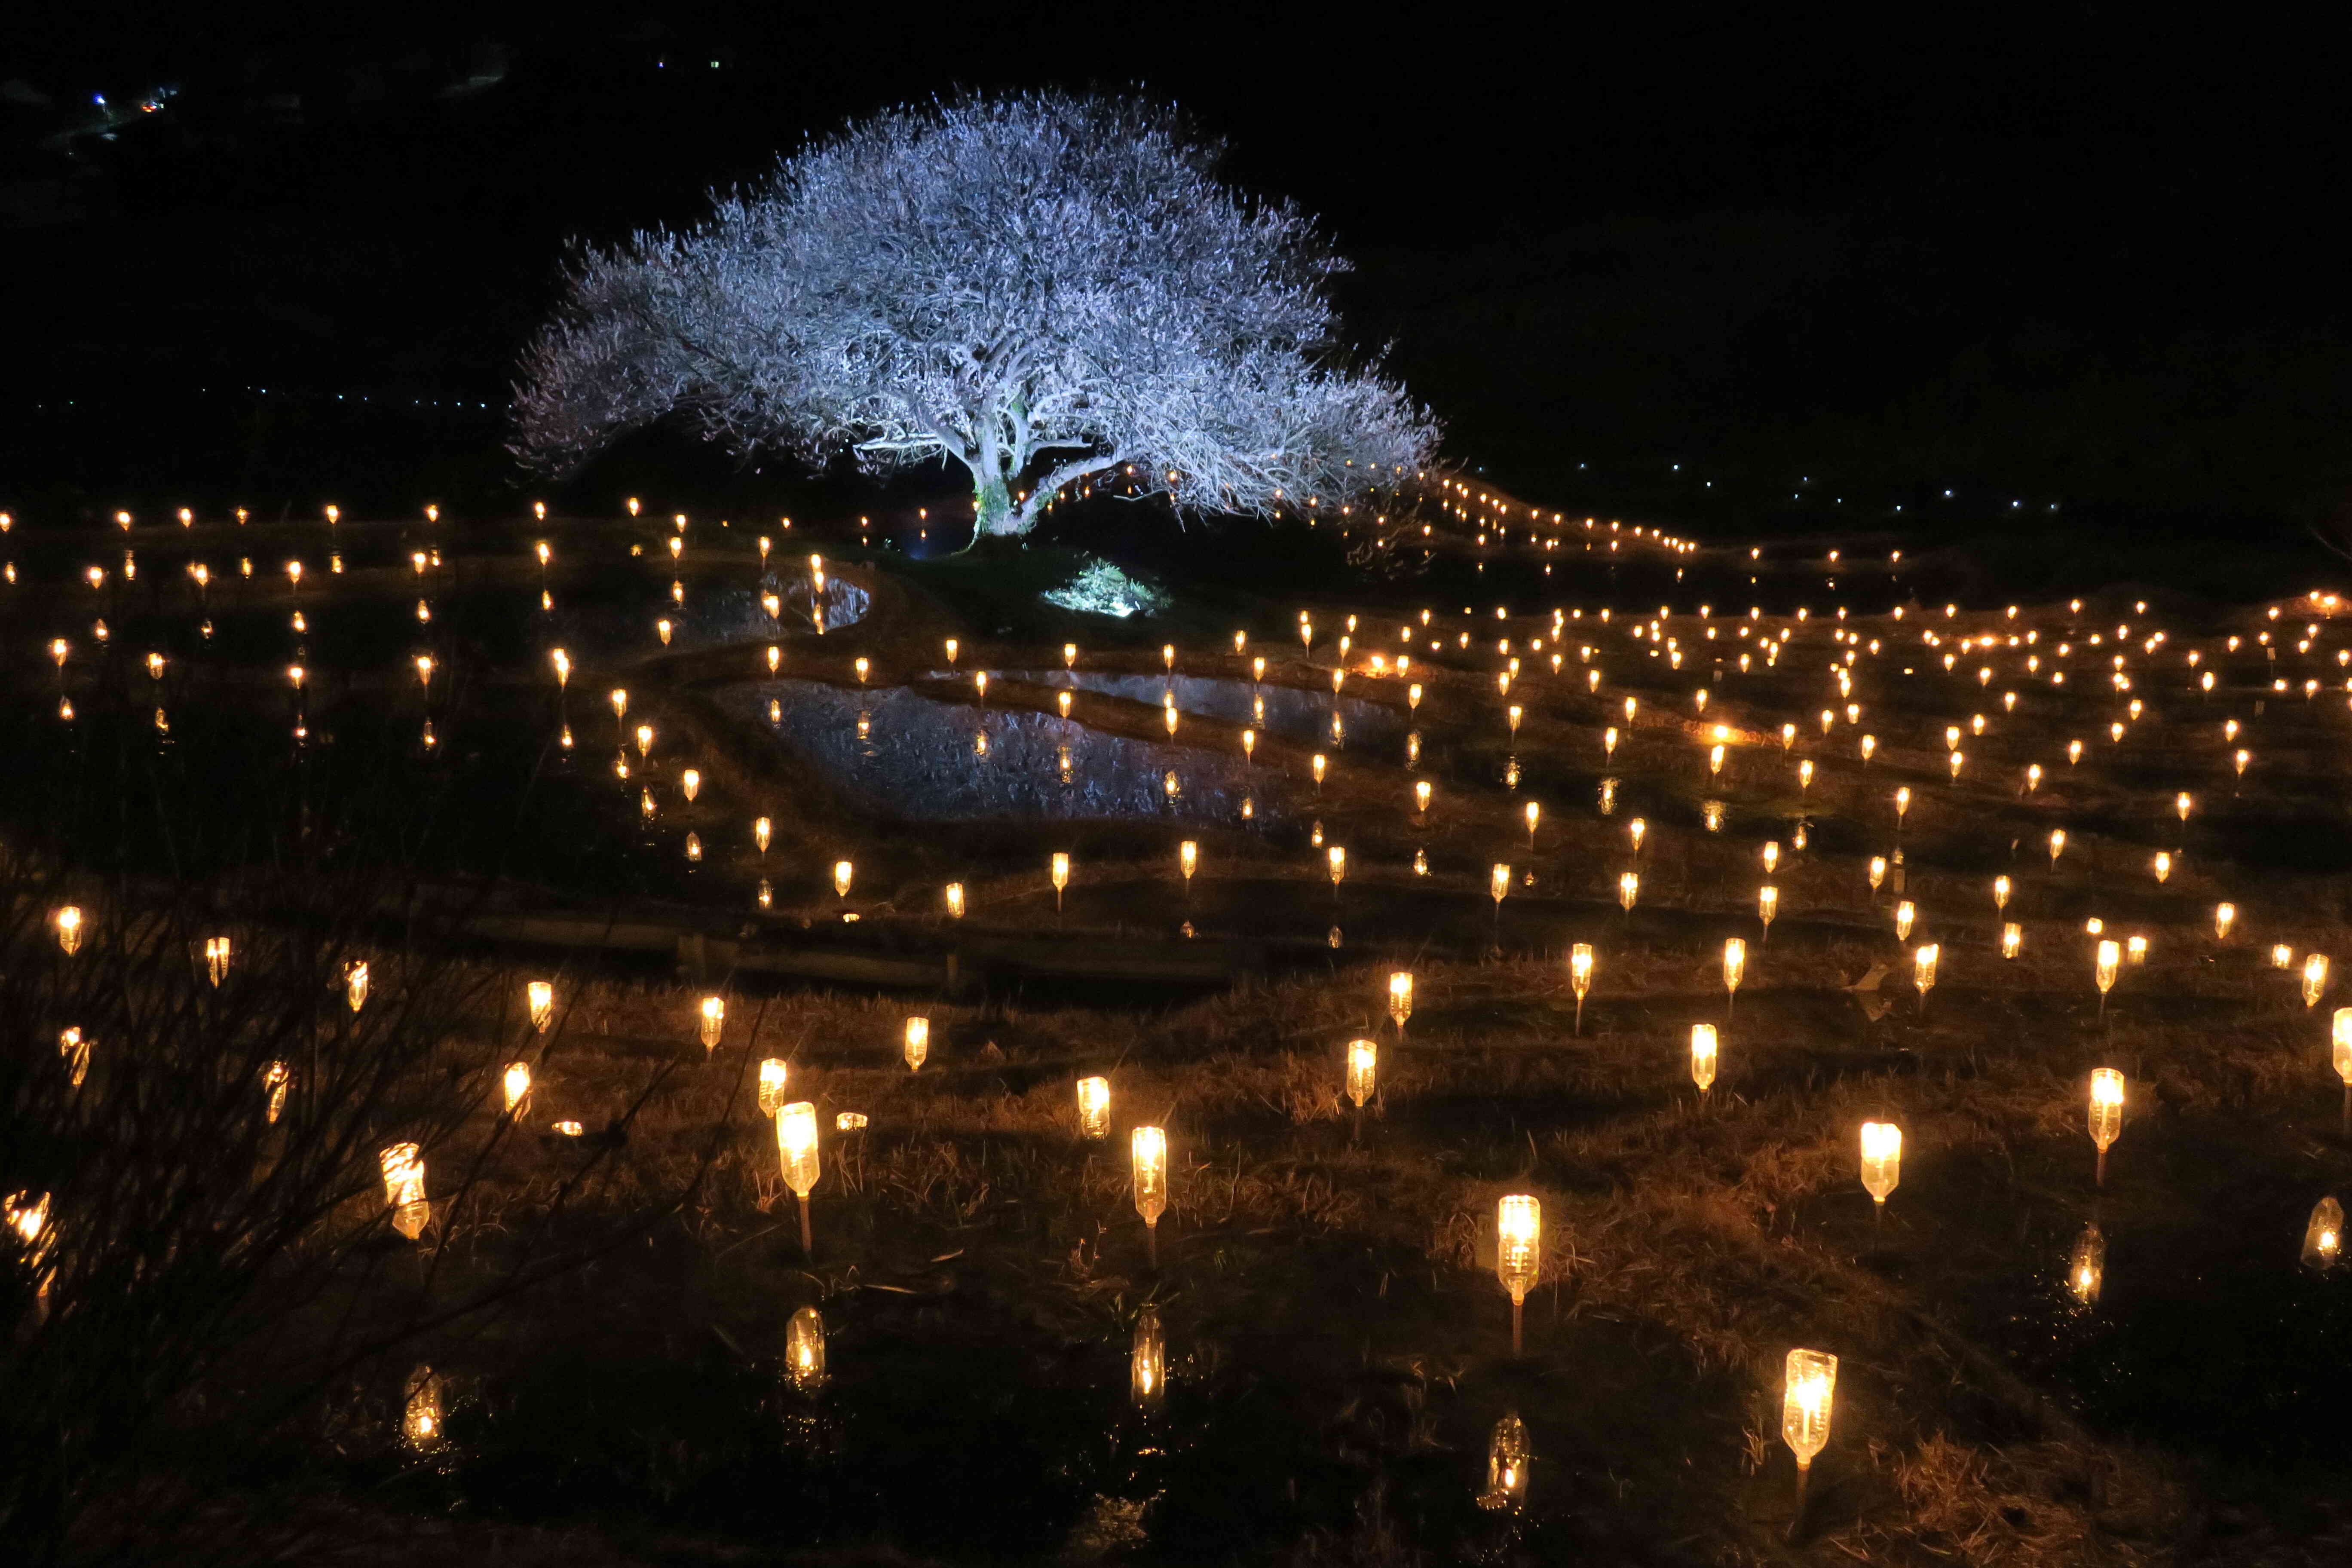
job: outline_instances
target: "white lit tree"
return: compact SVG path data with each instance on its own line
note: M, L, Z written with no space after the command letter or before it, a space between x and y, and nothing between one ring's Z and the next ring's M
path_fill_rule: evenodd
M1146 100L1039 93L890 111L787 159L756 188L716 198L710 219L687 231L647 230L611 247L581 247L568 265L561 306L527 351L517 392L517 455L538 468L566 472L622 432L669 416L745 455L781 449L818 463L846 448L872 471L950 458L970 470L979 533L1024 534L1054 496L1109 473L1122 493L1165 495L1181 512L1262 515L1325 508L1394 485L1431 459L1438 428L1399 384L1342 346L1325 281L1344 267L1295 205L1248 199L1215 178L1218 149L1192 139L1173 110Z

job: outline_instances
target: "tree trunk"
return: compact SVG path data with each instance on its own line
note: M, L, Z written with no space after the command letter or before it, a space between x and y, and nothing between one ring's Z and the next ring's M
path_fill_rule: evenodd
M975 541L984 535L1017 535L1027 531L1027 525L1015 510L1009 485L1001 476L982 471L975 476Z

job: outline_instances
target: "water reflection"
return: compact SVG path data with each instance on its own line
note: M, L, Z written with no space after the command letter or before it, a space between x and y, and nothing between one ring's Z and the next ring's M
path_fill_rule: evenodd
M2086 1308L2095 1306L2104 1282L2105 1242L2097 1226L2094 1224L2085 1226L2072 1247L2068 1268L2068 1289L2077 1302Z
M1505 1415L1495 1428L1490 1440L1486 1485L1477 1500L1482 1508L1491 1510L1519 1511L1527 1499L1531 1455L1526 1427L1515 1412Z
M419 1453L429 1452L440 1447L444 1436L442 1380L428 1364L419 1363L409 1375L405 1385L401 1429L403 1442Z
M826 1378L824 1326L821 1315L814 1306L804 1306L795 1313L788 1324L785 1356L786 1376L796 1391L807 1395L821 1389Z
M944 703L903 689L856 695L819 684L786 680L738 689L734 700L748 716L776 702L778 738L840 784L870 795L895 812L919 821L1018 815L1049 820L1109 817L1230 821L1242 808L1243 758L1085 729L1073 734L1052 714Z
M2302 1262L2306 1267L2324 1273L2333 1268L2342 1260L2344 1214L2338 1201L2332 1195L2322 1197L2311 1211L2301 1252Z
M1158 1410L1164 1397L1166 1373L1165 1343L1156 1304L1146 1303L1140 1310L1132 1339L1130 1381L1132 1395L1137 1408L1148 1414Z

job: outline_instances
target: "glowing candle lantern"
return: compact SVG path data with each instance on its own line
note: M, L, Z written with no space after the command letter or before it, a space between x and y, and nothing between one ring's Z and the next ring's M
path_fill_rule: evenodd
M60 1056L64 1059L69 1088L79 1089L85 1081L89 1060L91 1044L79 1027L68 1027L60 1032L58 1045Z
M635 731L635 738L641 759L649 756L650 748L656 737L656 731L650 724L640 724Z
M2012 890L2011 879L2006 874L1996 877L1993 883L1993 895L1997 911L2005 910Z
M550 981L532 981L526 986L530 1019L535 1032L544 1033L552 1022L554 988Z
M60 949L68 956L78 952L82 942L84 927L84 915L79 906L65 906L57 910L52 918Z
M1163 707L1163 723L1167 733L1172 738L1177 732L1180 723L1180 711L1171 702Z
M1734 937L1726 940L1723 951L1723 978L1727 995L1727 1010L1736 1008L1736 993L1744 976L1746 949L1744 940Z
M1775 872L1780 854L1780 844L1776 841L1768 841L1763 847L1760 857L1764 871L1769 876Z
M1490 895L1498 911L1500 903L1508 894L1513 868L1507 863L1495 863L1490 869Z
M1378 1054L1376 1043L1371 1040L1360 1038L1350 1041L1348 1049L1346 1077L1346 1092L1360 1112L1374 1092Z
M1318 789L1324 781L1328 766L1328 758L1320 752L1312 755L1310 759L1310 770L1313 779Z
M1708 1092L1717 1075L1719 1044L1717 1027L1710 1023L1693 1024L1690 1039L1690 1069L1692 1079L1702 1096Z
M1619 731L1614 726L1605 728L1603 733L1604 761L1613 760L1613 752L1619 741Z
M1409 972L1399 971L1390 973L1388 984L1388 1004L1390 1016L1401 1036L1413 1010L1414 999L1414 978Z
M757 1102L762 1116L775 1116L783 1103L789 1077L789 1064L784 1058L769 1058L760 1063L757 1089Z
M1811 759L1800 760L1798 770L1798 775L1801 792L1809 790L1810 784L1814 774L1814 764Z
M1895 917L1895 930L1899 941L1907 941L1916 919L1916 908L1912 900L1905 900L1898 903Z
M701 777L698 770L689 768L683 771L681 777L681 787L686 799L690 803L696 799L701 784Z
M1074 694L1066 689L1056 694L1056 702L1060 717L1066 720L1069 717L1073 707Z
M1503 1196L1497 1205L1497 1277L1512 1301L1512 1354L1523 1353L1522 1321L1525 1295L1539 1278L1541 1264L1541 1213L1538 1199L1527 1194Z
M1871 761L1877 745L1876 737L1873 734L1866 733L1860 737L1858 747L1861 758L1865 765Z
M816 1110L812 1101L798 1101L784 1105L777 1113L776 1128L782 1178L798 1200L804 1257L814 1252L809 1211L809 1196L821 1175Z
M944 895L946 906L950 918L961 920L965 912L965 891L962 883L958 882L946 885Z
M272 1061L264 1068L263 1082L266 1098L266 1122L273 1124L282 1112L290 1083L290 1068L284 1061Z
M722 1035L725 1014L725 1005L723 999L716 994L702 999L699 1005L699 1037L707 1050L714 1050Z
M1099 1141L1108 1134L1111 1099L1109 1080L1105 1077L1092 1076L1079 1079L1076 1084L1076 1103L1079 1131L1082 1138Z
M2237 912L2234 904L2225 901L2215 905L2214 919L2217 940L2226 942L2231 926L2234 922Z
M2242 749L2235 752L2233 757L2233 767L2238 777L2242 777L2251 761L2251 752Z
M1056 896L1057 914L1062 907L1062 896L1070 879L1070 856L1066 852L1055 852L1052 857L1049 876Z
M1886 1198L1899 1184L1902 1138L1898 1125L1873 1121L1863 1123L1861 1131L1861 1180L1877 1206L1874 1212L1881 1214Z
M2279 943L2273 945L2271 951L2272 962L2274 968L2285 970L2294 968L2294 948L2289 944Z
M928 1056L931 1021L926 1016L913 1016L906 1019L904 1034L904 1057L910 1070L919 1070Z
M2148 939L2143 934L2135 934L2128 938L2125 945L2125 955L2127 963L2134 965L2141 965L2145 963L2148 948Z
M2100 1068L2091 1075L2087 1129L2097 1151L2095 1184L2103 1187L2107 1151L2119 1136L2126 1095L2125 1079L2119 1070L2110 1068Z
M2066 834L2063 828L2052 829L2048 837L2048 851L2053 871L2058 859L2063 853L2066 843Z
M2329 962L2326 955L2314 952L2307 956L2303 966L2302 989L2306 1006L2315 1006L2328 987Z
M2341 1262L2343 1250L2344 1215L2341 1205L2332 1194L2321 1198L2311 1212L2301 1252L2301 1261L2306 1267L2324 1273Z
M410 1142L390 1144L380 1152L380 1168L383 1178L393 1226L403 1237L413 1241L420 1237L430 1217L430 1205L425 1194L425 1167L418 1143Z
M1627 829L1632 850L1636 856L1640 854L1646 831L1646 820L1638 816L1628 821Z
M1782 1436L1795 1456L1799 1472L1795 1519L1791 1521L1791 1535L1802 1519L1811 1463L1826 1445L1830 1430L1838 1362L1833 1354L1804 1349L1790 1349L1785 1361L1782 1424Z
M2073 739L2068 743L2067 753L2070 765L2078 765L2084 748L2082 740Z
M984 702L986 698L988 683L988 675L986 671L975 671L974 678L975 689L979 700Z
M1517 1511L1524 1504L1528 1494L1531 1453L1525 1425L1517 1415L1506 1415L1497 1424L1490 1438L1486 1485L1477 1500L1480 1507L1492 1511Z
M505 1110L509 1116L519 1115L525 1107L531 1087L531 1069L529 1063L521 1061L509 1063L502 1076Z
M2193 797L2189 793L2183 792L2177 795L2175 802L2176 810L2180 820L2185 824L2193 808Z
M1898 828L1903 825L1911 798L1911 793L1908 786L1900 786L1895 794L1894 801Z
M2030 794L2038 788L2043 771L2039 763L2029 764L2025 772L2026 782L2025 792Z
M772 842L772 819L765 816L756 818L753 826L753 835L757 849L763 856L768 850Z
M2167 881L2172 867L2172 858L2168 852L2158 851L2153 858L2152 867L2156 879L2161 884Z
M1138 1126L1130 1134L1131 1175L1133 1202L1147 1228L1149 1259L1152 1267L1157 1268L1157 1223L1168 1205L1168 1153L1165 1131L1157 1126Z
M353 962L347 965L344 977L346 998L351 1010L355 1014L361 1010L366 1000L370 986L369 968L365 962Z
M1916 948L1913 955L1915 966L1914 984L1920 995L1922 1006L1926 996L1935 984L1940 952L1939 944L1928 943Z
M1540 807L1538 802L1530 800L1524 805L1524 815L1529 837L1531 854L1535 846L1535 837L1540 813Z
M1618 882L1619 898L1622 910L1629 916L1637 900L1640 884L1638 875L1631 870L1621 874Z
M1185 840L1179 845L1179 858L1181 873L1188 886L1197 868L1198 861L1198 841Z
M1880 889L1887 871L1888 864L1885 857L1873 857L1867 865L1867 875L1871 890L1874 894Z
M205 938L204 952L208 978L213 985L218 987L224 982L232 962L232 940L226 936Z
M833 881L838 897L845 898L852 887L854 876L854 862L845 859L835 862L833 869Z

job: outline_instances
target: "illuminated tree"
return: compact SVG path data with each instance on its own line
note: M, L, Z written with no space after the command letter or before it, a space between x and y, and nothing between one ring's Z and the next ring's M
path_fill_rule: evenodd
M1437 427L1396 383L1345 353L1324 283L1343 266L1296 206L1245 198L1214 178L1219 150L1192 139L1173 110L1146 101L1040 93L891 111L787 159L756 188L715 198L712 216L691 230L646 230L612 247L580 247L567 266L562 305L524 354L514 451L532 466L566 472L622 432L671 416L744 455L782 449L817 463L845 448L871 471L951 458L971 474L979 533L1024 534L1065 487L1114 471L1118 491L1164 495L1181 511L1261 514L1335 504L1395 480L1429 460Z

